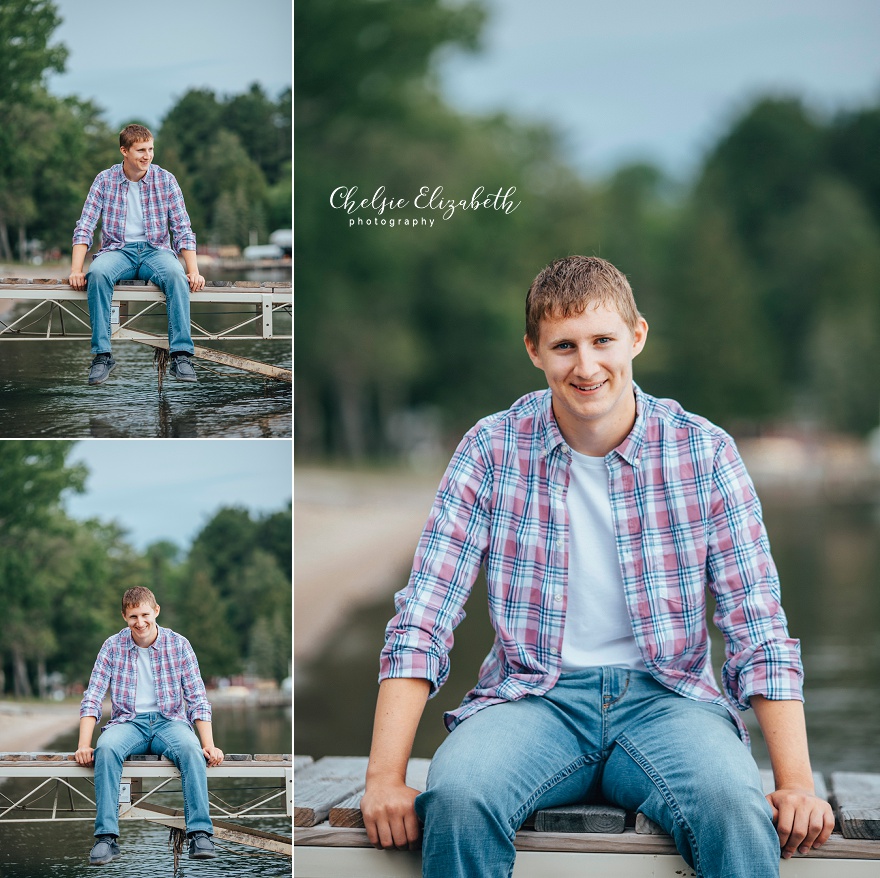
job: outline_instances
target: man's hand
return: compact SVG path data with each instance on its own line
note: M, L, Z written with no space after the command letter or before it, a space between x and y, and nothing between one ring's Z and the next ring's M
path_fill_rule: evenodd
M783 858L788 859L796 852L803 854L824 844L832 833L835 821L831 806L824 800L806 790L790 788L777 790L766 796L773 812L773 821L779 835Z
M80 746L74 755L75 761L80 765L87 767L94 764L94 748L87 746Z
M205 285L205 278L196 271L185 274L189 283L190 290L194 292L203 289Z
M214 746L210 747L203 747L203 753L207 761L208 766L216 766L222 763L224 758L224 753L218 748Z
M87 285L85 272L79 271L77 272L71 271L68 280L69 285L76 290L85 290Z
M420 793L399 781L383 783L374 783L369 785L361 801L361 810L370 843L379 849L395 848L399 850L417 850L420 845L420 828L414 805L415 799Z

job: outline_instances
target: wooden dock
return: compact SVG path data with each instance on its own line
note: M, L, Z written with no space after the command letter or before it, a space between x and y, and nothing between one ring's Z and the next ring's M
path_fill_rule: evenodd
M241 825L237 821L261 818L290 818L293 806L292 789L293 763L289 754L226 754L222 765L207 768L212 821L216 838L288 856L292 853L291 838ZM93 768L80 766L70 753L45 752L41 753L0 753L0 781L15 778L28 781L28 791L11 799L0 787L0 824L51 823L61 820L95 821ZM124 763L120 792L119 820L144 820L177 829L184 829L183 810L155 803L156 794L171 792L169 785L180 778L180 773L172 762L161 756L134 756ZM222 778L240 780L263 780L265 784L256 790L249 787L239 791L248 797L244 802L232 803L216 795L211 792L212 782ZM79 786L71 782L83 778Z
M582 878L586 875L612 875L618 878L683 878L696 875L678 854L671 838L642 814L632 814L608 805L579 805L541 810L530 818L516 836L517 859L513 878ZM339 878L354 875L364 878L416 878L421 875L421 858L418 852L378 851L369 845L359 807L367 764L367 757L328 757L315 761L306 756L294 757L294 875L298 878ZM880 874L880 775L834 771L826 782L820 774L814 775L817 793L832 802L838 824L830 840L820 849L781 862L781 878L877 878ZM406 782L414 788L424 790L430 759L410 759ZM772 773L764 770L761 777L768 792L773 790Z
M0 321L0 341L89 341L91 334L86 291L74 290L65 280L4 277L0 279L0 298L25 302L25 311L10 322ZM191 313L191 333L194 341L291 340L292 332L276 333L275 318L281 314L292 316L292 287L290 282L208 281L203 290L189 293L191 307L200 305L235 306L237 310L226 314L222 327L214 330L206 329ZM140 329L146 317L164 316L165 294L155 285L137 280L117 283L111 305L111 339L128 340L167 350L167 337ZM202 346L196 346L195 357L229 366L276 380L292 383L292 370L259 362ZM220 319L221 313L211 315L213 319Z

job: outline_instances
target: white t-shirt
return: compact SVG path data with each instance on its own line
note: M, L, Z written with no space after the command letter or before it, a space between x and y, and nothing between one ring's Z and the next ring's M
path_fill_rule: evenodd
M141 182L129 182L127 188L127 207L124 234L125 242L147 241L141 197Z
M159 712L154 676L150 660L150 648L137 647L137 681L135 703L135 712L138 714Z
M569 519L568 597L562 651L562 672L591 667L610 666L647 670L636 643L625 598L613 525L607 470L604 458L587 456L572 450L572 462L566 503Z

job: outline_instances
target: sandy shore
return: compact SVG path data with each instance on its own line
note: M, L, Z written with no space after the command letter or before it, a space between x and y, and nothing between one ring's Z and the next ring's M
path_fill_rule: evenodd
M294 658L303 659L313 656L331 635L343 616L357 606L387 596L389 600L389 618L392 611L391 597L405 577L442 473L438 471L424 473L404 472L366 472L320 469L297 465L294 480Z
M64 279L68 277L70 268L69 263L45 265L41 266L0 263L0 278L55 279ZM19 300L0 298L0 316L12 310Z
M0 752L35 752L44 751L59 736L76 729L79 724L79 703L69 703L57 704L23 703L0 700Z

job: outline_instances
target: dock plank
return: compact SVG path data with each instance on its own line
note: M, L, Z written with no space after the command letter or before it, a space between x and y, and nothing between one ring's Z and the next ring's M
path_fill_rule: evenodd
M299 770L296 774L294 793L294 825L306 827L315 825L325 820L333 807L363 788L368 760L366 757L325 757Z
M619 834L625 832L626 810L609 805L589 805L583 804L542 809L535 813L534 830L539 832Z
M345 828L364 828L363 818L360 808L360 802L364 792L363 786L350 796L334 806L329 813L329 822L331 826ZM425 791L427 784L427 775L431 759L411 758L407 764L406 782L407 786L420 791Z
M849 839L880 839L880 774L873 774L849 772L833 772L831 776L832 802L843 836Z
M294 771L298 772L303 768L313 763L313 757L306 755L294 755L293 762Z
M574 853L595 852L599 853L673 855L677 853L673 840L668 836L639 835L629 828L620 834L596 833L562 833L538 832L522 829L515 835L516 850L541 852L564 851ZM836 831L824 846L794 858L793 862L808 860L863 860L880 861L880 843L870 840L846 838ZM331 827L327 821L313 827L299 828L294 831L294 845L332 848L347 847L371 847L366 832L362 829Z

